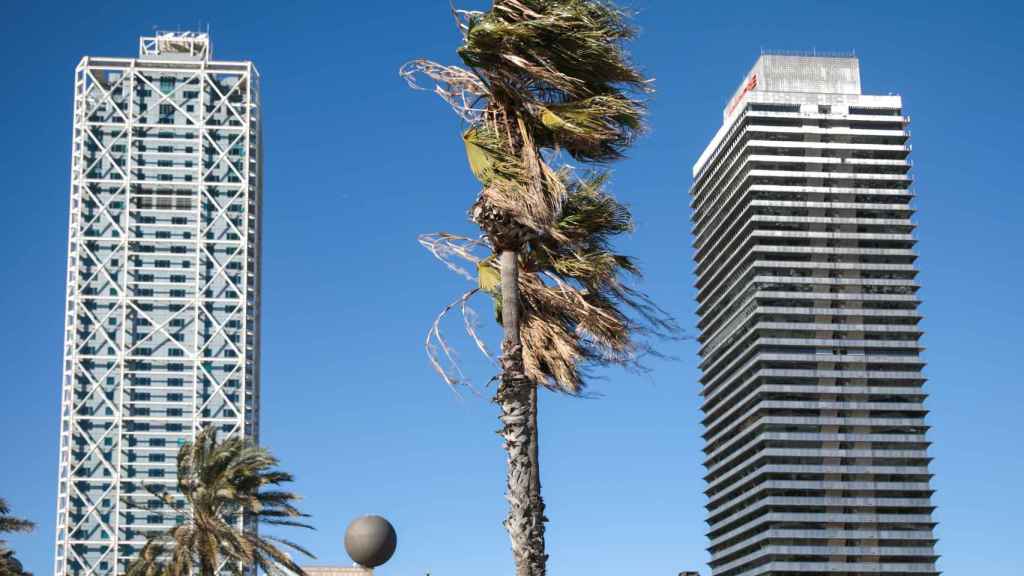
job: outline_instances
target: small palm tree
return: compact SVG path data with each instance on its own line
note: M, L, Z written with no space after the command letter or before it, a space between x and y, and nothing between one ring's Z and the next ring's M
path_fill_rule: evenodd
M627 58L623 43L634 35L623 12L606 0L495 0L487 12L454 11L464 41L457 51L467 69L418 59L403 67L402 74L415 88L417 73L435 81L434 91L447 101L468 125L463 136L471 169L483 186L469 214L485 235L481 241L444 234L428 235L420 240L455 271L463 270L450 259L456 255L477 263L479 290L492 294L503 331L500 360L501 373L495 399L501 410L502 434L508 456L507 492L509 511L506 521L518 575L541 576L545 571L543 502L540 497L537 449L536 394L538 385L576 395L582 390L586 367L605 364L633 365L644 347L636 338L646 333L675 332L674 324L641 294L627 287L623 277L639 273L632 261L609 250L608 239L631 228L630 213L603 190L605 175L574 176L565 160L597 166L619 159L643 129L643 97L652 87ZM453 359L436 321L427 340L429 348ZM466 304L474 289L445 309L441 316L458 304L466 315ZM457 380L445 372L435 352L431 360L450 384ZM468 321L467 328L481 350L486 349Z
M128 568L127 576L212 576L223 571L241 575L246 567L257 566L269 575L304 575L303 570L276 544L281 544L311 558L312 554L293 542L269 536L260 536L256 530L259 524L313 528L296 518L307 518L292 503L299 499L295 493L274 489L294 479L290 473L274 469L280 462L267 450L237 436L218 443L214 428L206 428L196 435L195 440L182 445L177 458L177 489L186 502L178 502L168 492L153 492L186 517L186 521L149 539L137 558Z
M5 499L0 498L0 533L31 532L36 525L30 521L9 515L10 509ZM6 541L0 540L0 576L31 576L31 574L24 571L20 562L15 558L13 550L7 547Z

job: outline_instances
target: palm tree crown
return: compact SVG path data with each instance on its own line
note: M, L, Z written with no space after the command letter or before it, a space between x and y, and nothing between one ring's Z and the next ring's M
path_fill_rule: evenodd
M297 519L307 517L292 504L300 498L294 493L275 489L280 485L294 480L291 474L275 469L279 462L270 452L245 439L234 437L218 442L214 428L206 428L196 435L195 440L182 446L177 457L177 487L185 502L176 501L169 493L158 493L162 500L186 515L186 522L151 537L128 571L128 576L187 576L197 573L208 576L224 571L241 575L246 567L255 565L270 575L304 574L301 568L275 544L282 544L309 557L314 557L298 544L278 538L258 535L256 529L259 524L313 528Z
M629 282L641 274L633 260L612 251L610 240L633 229L631 212L606 191L607 173L596 169L578 176L565 162L565 153L578 162L600 165L618 159L644 129L643 95L652 91L652 86L630 61L623 43L635 36L623 11L602 0L496 0L489 12L456 11L464 40L457 52L469 69L416 60L403 67L402 75L416 87L415 76L422 72L437 82L436 89L470 125L463 135L471 169L484 186L470 214L485 232L484 249L495 252L495 258L484 259L480 287L500 301L498 252L511 243L518 252L522 314L521 337L526 372L535 383L574 394L582 391L586 366L612 364L635 366L638 353L652 351L638 337L675 335L679 327ZM438 235L425 241L466 241L450 235ZM466 253L435 245L433 251L461 255Z

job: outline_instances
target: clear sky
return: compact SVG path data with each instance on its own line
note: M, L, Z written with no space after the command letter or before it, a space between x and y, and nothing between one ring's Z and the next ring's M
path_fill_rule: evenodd
M262 439L294 473L318 532L290 534L329 563L346 563L339 539L349 518L371 512L388 516L399 529L399 552L378 574L454 576L513 573L503 519L504 459L488 389L458 398L430 371L423 350L424 334L438 310L466 287L415 243L418 232L473 232L464 215L478 188L467 168L456 119L438 98L408 90L396 73L400 63L419 56L454 62L457 39L446 0L299 2L95 2L7 2L0 24L0 194L0 263L0 359L0 492L19 514L39 522L34 534L10 538L20 557L39 576L52 570L73 70L81 55L134 56L139 35L161 28L211 26L215 58L255 61L263 76L265 162ZM658 83L650 114L653 130L614 173L613 191L633 206L639 228L621 247L646 265L648 290L692 332L695 312L687 197L691 165L720 124L722 107L762 49L856 50L866 93L902 93L912 123L930 400L940 565L945 574L1019 575L1024 387L1021 329L1024 325L1021 158L1024 18L1017 2L709 2L634 0L642 35L634 46L634 58ZM594 388L602 397L583 401L544 395L541 414L544 487L548 505L550 570L554 575L673 574L686 568L707 571L695 344L691 341L671 346L679 361L655 365L647 378L611 371ZM483 388L493 371L465 348L466 367Z

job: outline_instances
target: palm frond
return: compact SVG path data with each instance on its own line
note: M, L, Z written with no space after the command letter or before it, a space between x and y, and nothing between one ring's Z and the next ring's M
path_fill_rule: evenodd
M31 532L36 525L31 521L9 515L10 509L8 504L5 499L0 498L0 533L9 532Z
M456 352L445 337L440 324L450 312L457 307L461 310L467 334L473 339L477 347L487 358L492 359L487 347L478 334L475 321L476 316L469 304L473 296L480 292L480 288L475 288L466 292L445 307L436 317L429 330L424 344L431 366L454 391L458 386L465 385L472 391L473 387L462 371Z
M442 232L440 233L421 234L418 238L419 243L446 266L450 270L472 282L476 282L476 277L465 267L467 262L475 267L478 262L488 255L479 256L480 251L490 252L490 247L485 240L475 239Z
M458 51L461 58L489 88L489 97L499 95L513 102L518 111L527 113L537 145L542 148L564 149L578 160L586 162L605 162L621 158L624 151L643 130L644 103L632 95L650 92L650 84L629 60L623 42L634 36L625 13L608 3L592 0L550 0L528 1L504 0L496 3L493 10L470 19L463 44Z
M474 72L454 66L448 66L424 59L418 59L406 63L399 69L399 74L414 90L428 90L418 82L418 76L424 76L434 83L432 91L448 103L457 114L465 121L471 123L478 121L485 111L483 104L489 92L483 81Z
M641 368L640 357L653 351L648 338L677 338L681 331L673 318L651 302L650 298L629 284L640 272L631 258L614 252L610 245L615 237L634 230L630 211L604 190L608 174L595 173L566 182L567 196L558 223L564 241L543 238L532 241L525 272L521 272L520 288L526 313L523 330L524 360L533 381L576 395L585 385L587 367L607 365Z

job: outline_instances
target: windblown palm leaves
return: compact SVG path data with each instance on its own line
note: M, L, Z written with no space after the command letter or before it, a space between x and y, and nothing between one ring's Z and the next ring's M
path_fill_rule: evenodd
M651 90L649 84L630 62L621 43L634 35L622 12L610 4L596 0L498 0L487 13L457 11L464 42L457 51L469 70L422 60L410 62L400 72L416 88L416 74L424 74L436 82L434 89L471 125L464 135L474 172L483 184L483 210L473 218L487 230L486 221L493 213L512 219L537 235L549 235L565 192L540 152L546 149L564 151L582 162L606 162L618 159L643 129L643 104L637 97ZM482 166L505 166L509 170L478 170Z
M486 13L467 13L464 26L465 42L458 52L463 61L482 78L496 100L509 100L511 108L527 112L530 131L539 147L562 147L580 161L605 161L617 159L641 129L642 105L628 92L645 92L649 85L628 60L621 44L635 33L626 23L623 13L609 3L591 0L507 0L495 2L493 9Z
M9 515L10 511L9 505L5 499L0 498L0 533L31 532L34 528L34 523L30 521Z
M641 273L631 258L616 253L611 247L613 237L632 231L633 221L628 209L603 190L608 178L603 173L580 178L567 171L559 174L567 191L556 226L559 237L535 238L520 254L519 286L522 303L522 349L526 374L535 383L573 395L583 392L589 368L610 364L639 368L641 355L652 352L650 338L671 338L679 330L672 319L632 286ZM494 301L499 324L501 303L498 264L487 241L444 234L421 235L420 242L451 269L479 284L443 311L430 331L427 343L432 362L450 385L465 382L454 361L455 355L440 331L440 321L457 306L462 311L468 332L485 354L490 355L477 333L475 315L466 303L479 291L490 295ZM475 266L476 275L462 266L460 259Z
M536 382L577 395L586 383L584 378L587 367L614 364L637 368L640 355L652 352L648 337L671 337L678 331L674 321L631 285L641 274L631 258L614 252L610 246L611 238L633 230L633 221L628 209L603 190L607 178L604 173L566 183L568 193L556 226L560 238L546 237L533 240L525 256L522 294L526 313L523 325L524 359L528 375Z
M629 211L605 192L606 175L573 178L570 171L549 166L563 150L580 162L602 163L616 160L644 129L642 96L652 88L630 61L622 43L635 35L621 10L603 0L497 0L489 12L455 11L464 40L457 52L469 69L418 60L406 64L400 72L415 88L418 73L435 80L435 90L471 125L463 134L471 170L484 187L470 215L486 234L482 245L461 239L455 249L450 235L427 236L423 239L438 256L465 256L465 249L502 250L508 242L509 228L520 227L512 242L520 252L524 314L522 331L524 359L531 380L575 394L583 387L583 368L589 364L634 364L637 354L650 348L634 341L634 336L675 332L673 322L639 293L628 287L629 276L639 276L633 261L610 251L608 240L633 228ZM431 342L436 368L448 351L435 322ZM447 382L459 380L458 371L443 371ZM485 261L496 270L497 258ZM637 313L630 318L622 307ZM464 299L457 304L465 312Z
M298 519L308 517L293 505L299 496L276 488L293 480L291 474L275 469L279 461L264 449L238 437L217 442L214 428L207 428L180 449L177 460L178 490L186 502L180 502L167 492L155 493L167 504L186 517L185 522L151 538L128 570L128 576L190 576L196 573L206 576L226 572L241 575L247 567L255 565L268 575L305 574L288 554L276 546L281 544L309 557L314 557L298 544L277 538L257 535L255 527L260 524L313 528Z
M35 525L30 521L9 515L10 509L5 499L0 498L0 533L29 532L33 530ZM24 571L20 562L15 558L14 553L7 545L6 541L0 540L0 576L31 576L31 574Z
M532 156L527 147L518 155L508 145L507 136L496 129L496 124L482 123L467 130L463 135L470 167L484 188L471 217L482 227L501 237L510 235L510 240L500 240L503 244L509 241L520 244L528 237L540 234L550 234L564 191L556 174L538 158ZM520 135L525 141L530 136L524 132Z

